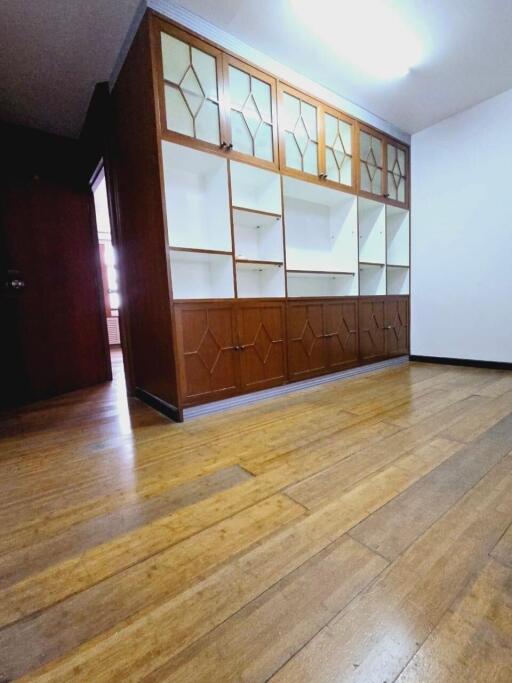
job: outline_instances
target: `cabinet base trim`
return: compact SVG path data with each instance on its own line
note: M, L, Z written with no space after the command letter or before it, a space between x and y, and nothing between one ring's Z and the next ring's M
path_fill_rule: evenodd
M442 357L415 355L410 355L409 357L410 361L432 363L460 366L478 367L483 368L493 369L512 370L512 363L508 362L492 361Z
M227 399L183 409L183 419L187 420L192 418L222 411L232 408L257 402L266 399L273 398L323 384L342 380L383 369L408 363L409 356L402 356L392 359L356 367L335 373L322 375L314 378L298 381L273 388L237 396Z
M177 407L138 387L135 387L135 396L148 405L172 420L176 422L183 422L183 413Z

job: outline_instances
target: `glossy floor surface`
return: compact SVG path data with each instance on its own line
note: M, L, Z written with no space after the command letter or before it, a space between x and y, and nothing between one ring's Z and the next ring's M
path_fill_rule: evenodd
M401 683L512 682L512 373L492 370L413 364L315 388L176 426L135 400L127 404L119 372L116 382L42 403L7 417L0 424L0 682L21 678L50 682L153 681L218 682L239 681Z

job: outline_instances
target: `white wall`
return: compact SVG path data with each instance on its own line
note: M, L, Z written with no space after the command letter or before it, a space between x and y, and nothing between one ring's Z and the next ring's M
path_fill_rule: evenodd
M411 353L418 355L507 362L512 362L512 89L448 119L412 136L412 188Z

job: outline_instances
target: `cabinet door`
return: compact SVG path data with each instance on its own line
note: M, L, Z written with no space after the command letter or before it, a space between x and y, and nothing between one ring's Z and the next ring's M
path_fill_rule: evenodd
M355 126L353 121L348 117L334 110L329 109L324 106L321 112L321 131L320 148L321 170L320 176L327 184L331 184L337 188L355 189L355 159L353 153L355 146Z
M315 100L289 87L281 86L279 94L279 113L281 168L289 169L299 176L304 175L309 178L313 177L319 181L319 106Z
M237 305L238 335L240 350L241 385L243 390L249 390L262 389L282 384L286 378L285 325L285 305L281 302L270 303L262 302L246 303Z
M174 306L176 318L179 370L183 402L188 405L225 398L240 391L236 327L236 321L233 303L209 304L199 302L195 304L178 304Z
M160 92L161 126L168 138L189 144L194 140L199 147L219 149L225 137L225 128L221 98L222 90L220 86L222 77L222 52L182 30L157 21L158 43L160 48L156 62L160 83Z
M386 357L385 318L385 301L383 297L380 299L360 299L359 304L359 339L360 359L365 362L381 360Z
M394 356L407 355L409 352L409 301L408 297L392 298L387 297L385 306L386 350L386 356Z
M230 156L234 158L251 159L266 167L277 168L278 164L277 151L277 127L276 80L258 70L228 55L224 55L224 89L229 129Z
M386 188L385 193L389 203L402 207L407 207L409 203L409 151L407 147L398 143L388 141L386 145Z
M324 312L325 326L325 335L327 351L327 360L328 366L332 371L342 370L346 367L357 364L358 358L358 304L356 299L347 301L334 301L326 303Z
M291 379L303 379L320 373L325 370L327 366L325 348L324 323L324 307L322 302L300 301L288 302L288 354L289 374Z
M372 129L359 124L359 191L361 195L382 200L385 193L384 152L384 137Z

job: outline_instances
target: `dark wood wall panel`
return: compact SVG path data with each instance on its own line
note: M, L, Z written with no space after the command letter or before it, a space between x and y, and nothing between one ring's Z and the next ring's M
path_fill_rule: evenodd
M165 228L160 181L159 144L158 140L156 102L152 78L149 23L147 15L137 33L112 94L115 135L113 161L117 201L116 232L120 253L121 288L126 298L123 313L129 334L135 386L176 407L179 403L176 363L173 350L173 326L171 316L171 295L169 282Z

